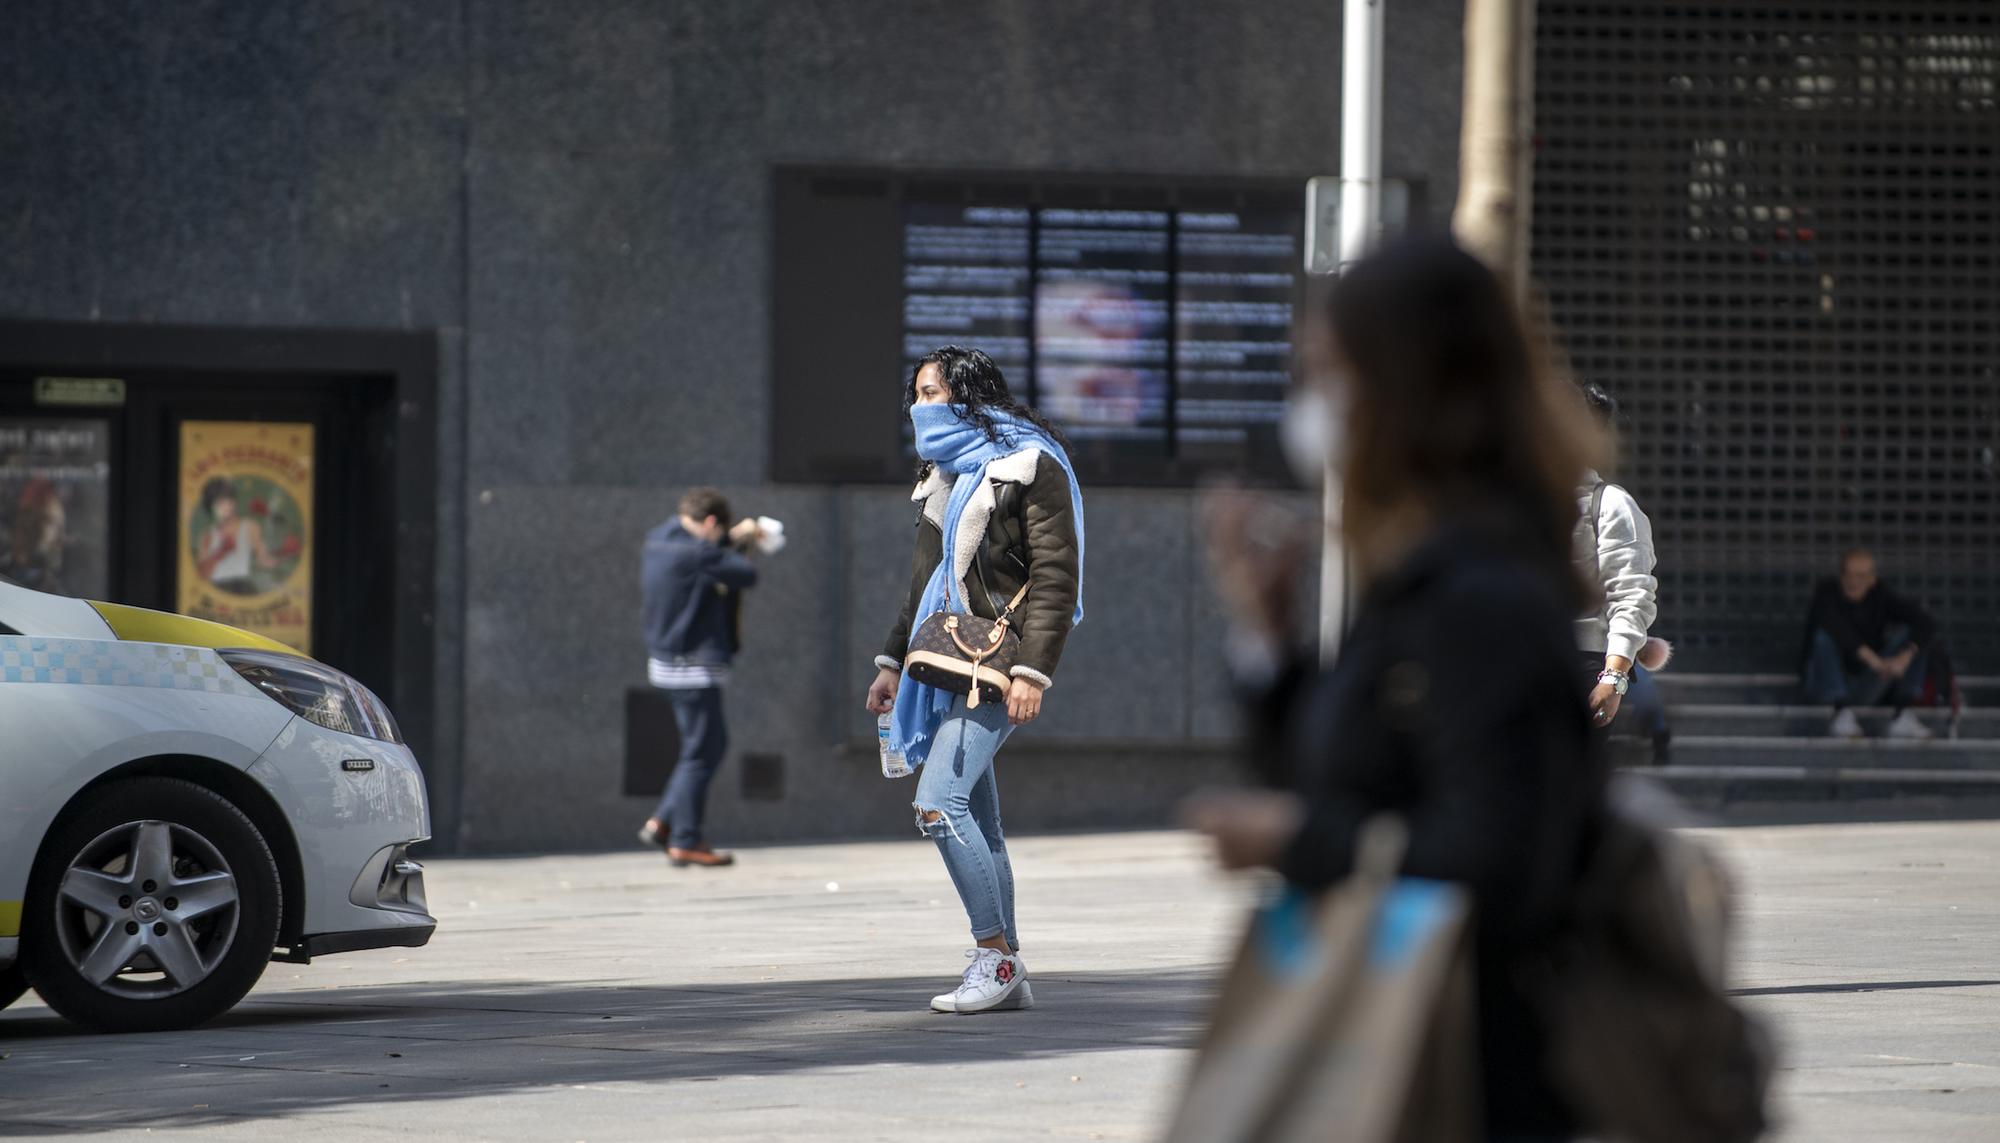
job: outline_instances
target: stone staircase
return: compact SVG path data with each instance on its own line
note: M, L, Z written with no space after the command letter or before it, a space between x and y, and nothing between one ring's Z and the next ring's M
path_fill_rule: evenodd
M1650 743L1615 739L1615 760L1624 768L1660 780L1697 807L1722 808L1741 803L1802 802L1920 798L1950 802L2000 802L2000 676L1961 677L1964 708L1954 726L1947 711L1919 708L1918 714L1939 737L1924 742L1879 737L1892 712L1885 708L1857 708L1856 714L1871 736L1858 741L1827 736L1828 709L1800 705L1795 676L1681 673L1671 669L1656 676L1668 706L1673 739L1664 759L1654 758Z

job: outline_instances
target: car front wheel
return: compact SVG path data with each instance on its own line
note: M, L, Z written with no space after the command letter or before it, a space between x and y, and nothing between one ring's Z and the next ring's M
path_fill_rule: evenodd
M77 1022L103 1031L149 1031L195 1026L229 1009L255 984L273 952L281 910L278 872L269 847L249 819L229 801L194 783L168 778L141 778L112 783L86 795L86 800L44 847L32 877L23 915L22 962L28 981L55 1011Z

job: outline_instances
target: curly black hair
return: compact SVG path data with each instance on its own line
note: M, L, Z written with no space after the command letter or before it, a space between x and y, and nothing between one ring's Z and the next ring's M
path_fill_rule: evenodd
M990 441L1006 444L991 414L996 410L1015 416L1030 423L1064 448L1068 448L1067 439L1057 426L1011 393L1000 367L984 351L945 344L918 359L906 381L903 408L906 417L916 402L917 378L926 366L936 365L955 405L965 406L965 419L976 425ZM930 465L926 462L920 465L919 478L928 473Z

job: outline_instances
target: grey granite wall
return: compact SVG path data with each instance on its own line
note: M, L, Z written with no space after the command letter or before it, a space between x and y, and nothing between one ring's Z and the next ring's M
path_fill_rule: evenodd
M1335 167L1339 5L1333 2L1080 4L1059 0L925 3L467 0L443 7L367 0L154 6L45 0L13 7L0 55L11 81L0 127L0 316L74 319L439 329L442 338L439 725L463 761L463 798L437 808L444 837L481 850L622 845L648 806L619 796L623 689L644 682L637 614L636 543L690 482L722 484L743 508L784 517L793 541L753 595L730 709L737 748L784 755L786 798L749 803L729 772L716 784L715 834L729 841L907 829L907 792L875 778L860 693L906 569L910 510L899 490L767 485L768 172L778 161L1255 176ZM1010 746L1009 819L1018 829L1155 822L1190 783L1225 774L1229 711L1218 677L1216 606L1203 584L1187 493L1090 488L1090 606L1040 725ZM1390 9L1385 166L1427 181L1433 211L1448 210L1456 186L1459 0L1403 0Z
M6 6L0 53L0 315L6 318L199 325L435 330L440 345L435 647L438 755L432 768L450 779L462 733L466 360L466 30L457 5L308 0L158 5L92 0L26 0ZM448 781L435 785L445 812L456 799Z
M474 5L477 50L508 49L506 90L538 95L535 112L475 97L472 470L467 845L476 848L620 845L647 805L617 796L623 689L641 681L643 653L634 627L637 539L688 482L722 483L742 508L786 518L793 540L750 598L746 645L729 699L736 748L785 758L785 800L747 802L727 770L714 789L714 834L727 840L907 829L908 793L873 776L872 728L858 701L906 576L911 510L899 491L764 486L769 168L775 161L1242 174L1332 169L1337 135L1337 4L1092 6L1052 2L970 5L669 5L593 9L594 23L526 17L517 6ZM1188 494L1092 488L1089 618L1073 640L1043 723L1009 745L1009 818L1018 828L1152 822L1194 781L1227 776L1230 708L1219 674L1217 608L1202 580ZM1387 166L1424 179L1447 210L1456 186L1458 3L1399 4L1391 16ZM510 119L489 134L487 113Z

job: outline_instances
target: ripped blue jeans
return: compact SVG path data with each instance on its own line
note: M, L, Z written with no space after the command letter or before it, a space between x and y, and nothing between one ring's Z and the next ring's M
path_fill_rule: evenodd
M967 913L975 942L1004 934L1011 948L1020 947L1015 921L1013 877L1002 830L994 762L998 750L1012 732L1005 702L983 702L976 710L966 708L964 698L958 698L942 723L919 775L914 807L919 831L934 839ZM941 814L936 822L923 821L927 810Z

